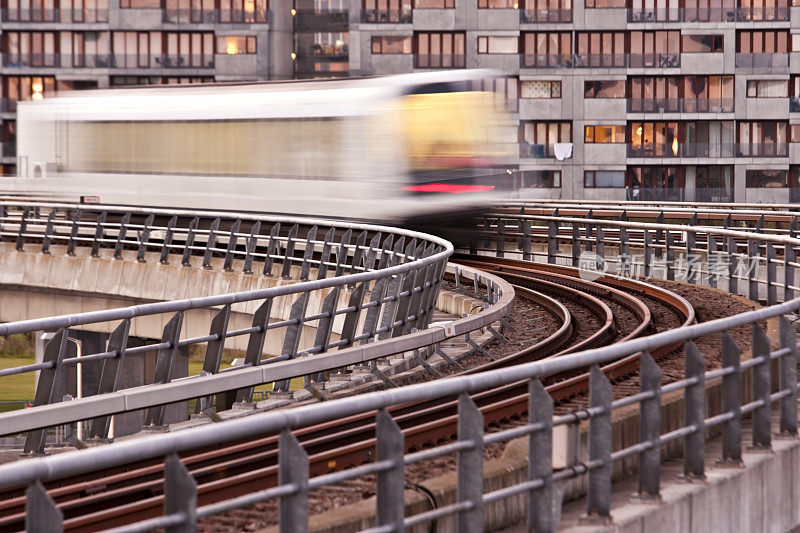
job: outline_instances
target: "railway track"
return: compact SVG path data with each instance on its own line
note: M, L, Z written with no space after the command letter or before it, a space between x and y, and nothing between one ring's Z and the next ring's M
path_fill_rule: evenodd
M695 319L692 307L686 300L666 290L637 281L606 277L591 281L581 279L576 269L561 266L462 255L456 262L477 267L504 277L513 284L518 294L555 319L559 326L552 334L518 351L463 372L467 374L565 354L644 336L660 329L694 323ZM92 475L51 482L46 488L65 516L64 528L68 531L93 531L126 524L159 515L163 508L163 462L145 462ZM204 505L273 486L277 480L277 434L251 441L235 443L224 448L199 450L182 455L182 460L198 484L198 505ZM308 453L311 475L320 475L374 460L375 440L374 413L367 413L326 424L299 429L293 432ZM457 431L457 401L452 399L442 402L423 402L398 406L389 412L403 431L407 450L414 451L453 438ZM519 382L476 394L472 398L482 411L486 426L517 418L528 409L527 382ZM0 532L24 529L24 495L21 488L0 495ZM587 392L588 375L552 375L547 379L548 390L556 402L571 402ZM622 379L638 372L638 356L634 355L606 366L604 370L611 380ZM667 355L675 347L665 347L656 357Z

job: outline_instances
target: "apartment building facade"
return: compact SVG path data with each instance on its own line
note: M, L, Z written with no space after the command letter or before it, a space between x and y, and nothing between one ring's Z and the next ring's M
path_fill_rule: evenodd
M509 110L518 124L520 196L551 198L771 202L800 202L800 0L191 0L7 0L3 0L0 45L2 56L2 141L4 170L13 169L14 104L17 100L43 97L63 89L145 84L391 74L445 68L495 68L510 74L493 88L508 97Z

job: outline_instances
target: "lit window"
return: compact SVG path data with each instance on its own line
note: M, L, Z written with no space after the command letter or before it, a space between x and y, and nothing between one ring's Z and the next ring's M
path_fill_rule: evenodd
M256 37L248 36L221 36L217 38L217 53L220 54L234 55L245 54L256 54Z

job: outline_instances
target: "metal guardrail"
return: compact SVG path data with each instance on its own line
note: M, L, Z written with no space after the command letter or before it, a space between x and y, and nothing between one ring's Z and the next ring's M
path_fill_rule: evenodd
M16 241L17 251L36 246L45 254L58 247L73 255L77 245L84 245L92 256L99 256L103 248L113 248L112 258L147 261L155 251L161 263L168 263L179 252L183 266L190 266L192 255L202 255L202 267L210 268L217 262L226 270L299 278L298 283L239 293L138 305L131 307L0 324L0 335L58 330L45 347L44 362L0 371L0 377L40 370L33 410L6 414L2 424L4 434L53 425L58 418L53 412L78 411L77 419L95 418L90 435L104 439L109 431L109 414L147 407L146 425L163 425L164 405L171 393L191 399L238 388L236 402L250 402L254 385L275 381L275 391L287 390L290 376L316 374L324 369L304 364L278 368L278 362L358 346L355 350L337 352L335 368L402 351L432 344L437 336L431 332L403 337L428 326L452 245L441 239L401 229L314 220L260 217L223 218L214 213L203 214L175 211L138 211L55 204L28 204L23 210L4 202L0 207L0 239ZM166 385L179 347L206 345L201 383L175 383L176 389L157 389L166 393L138 390L118 391L123 358L150 351L158 351L154 383ZM98 396L71 407L50 405L61 400L65 366L103 360ZM119 320L105 352L67 358L68 328ZM135 320L171 313L159 342L129 348L128 337ZM218 372L225 340L245 335L248 344L243 367L213 379ZM208 335L181 339L181 330L185 314L199 309L212 310ZM284 332L281 353L264 361L262 354L267 334L275 329ZM253 316L251 328L229 329L230 313L247 308ZM24 451L30 453L43 451L44 431L29 431ZM301 345L301 331L306 325L316 328L313 345ZM277 320L270 312L277 303L290 304L289 316ZM497 286L488 283L489 300L498 296ZM393 338L388 344L372 342ZM335 328L339 338L332 341Z
M800 241L794 237L695 225L648 224L619 220L516 214L503 214L485 221L472 251L503 256L508 254L555 263L580 262L584 253L592 252L592 258L626 263L621 258L637 247L652 260L656 249L672 266L672 273L681 272L690 283L715 283L715 273L703 268L675 268L676 257L713 253L716 246L731 258L765 262L767 278L745 277L751 297L757 298L759 285L765 285L769 302L778 301L777 288L782 287L785 303L564 357L463 377L451 378L282 411L91 449L0 466L0 487L27 485L29 525L59 529L62 517L41 482L147 459L165 457L165 515L136 525L139 532L164 527L192 530L197 519L269 499L280 499L281 528L308 523L308 490L369 474L377 476L376 525L368 531L396 531L454 515L460 531L482 531L483 507L508 497L522 497L529 509L529 527L540 532L556 530L559 503L555 486L560 481L585 476L588 480L587 515L604 521L610 518L611 472L613 463L637 455L639 467L639 494L646 498L659 496L661 447L672 441L684 442L684 473L688 478L703 479L706 464L705 437L707 428L721 425L723 462L742 464L742 420L745 415L753 418L752 445L768 449L772 440L770 412L774 404L780 407L779 431L786 435L797 435L797 344L795 331L782 315L799 310L800 299L794 299L795 250ZM279 485L220 503L197 507L195 483L176 455L181 451L280 432ZM292 433L293 429L377 410L377 453L373 462L333 473L309 478L307 454ZM403 433L386 409L402 403L459 396L459 429L456 441L414 453L404 454ZM405 465L451 453L459 455L456 502L406 517L403 495ZM480 411L469 395L519 380L529 380L529 423L512 429L486 433ZM526 480L483 494L483 446L529 435L529 474ZM552 400L540 380L556 373L585 369L591 370L589 407L554 417ZM553 427L589 421L588 459L555 471L552 464ZM641 392L612 401L613 388L598 366L631 354L641 354ZM637 403L641 411L639 442L614 451L611 435L613 411ZM648 353L656 348L682 342L686 346L684 379L662 386L660 370ZM661 396L683 390L685 416L681 426L661 435ZM692 339L722 332L722 368L706 372L705 358ZM753 333L752 358L744 360L729 330L750 324ZM706 412L706 384L721 382L722 411L709 417ZM779 348L774 351L760 322L780 316ZM783 251L786 273L782 283L775 278L776 250ZM742 372L752 372L752 384L744 397ZM771 390L771 366L778 366L777 390ZM164 390L181 386L175 383L158 387ZM739 285L729 280L728 290Z

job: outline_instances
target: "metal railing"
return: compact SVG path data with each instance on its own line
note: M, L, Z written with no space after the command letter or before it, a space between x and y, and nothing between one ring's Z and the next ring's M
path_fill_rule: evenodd
M269 22L268 17L268 10L264 9L255 9L250 11L240 10L204 9L162 9L162 19L163 23L182 24L186 23L193 24L214 24L218 23L247 24L252 24L265 23Z
M108 436L108 415L119 411L113 396L129 398L125 412L135 403L136 389L120 394L118 372L125 357L157 351L155 383L169 383L176 350L194 345L205 346L204 374L175 385L187 399L201 397L196 388L238 389L236 402L250 402L254 385L275 381L275 390L286 391L289 383L279 362L338 350L335 367L346 366L382 356L432 344L438 333L426 331L452 246L446 241L419 233L384 227L301 219L244 216L237 218L177 211L144 211L51 204L14 205L0 202L0 239L13 242L18 250L73 254L80 245L92 256L167 264L178 259L184 267L199 262L201 267L297 279L297 283L239 293L138 305L133 307L0 324L0 335L42 331L58 331L46 345L42 363L1 370L0 377L40 370L34 406L41 407L61 400L65 366L104 361L98 394L110 396L102 411L85 413L78 419L96 418L91 435L102 438ZM116 321L106 351L67 359L68 329ZM228 371L217 381L206 374L217 374L225 341L239 337L248 339L244 365ZM156 319L168 315L160 341L136 347L128 346L128 336L139 320ZM152 392L139 396L148 406L146 425L164 424L163 396ZM190 317L208 322L208 335L181 339L182 324ZM36 428L26 421L49 408L26 410L19 428L7 419L2 424L4 434ZM281 351L267 358L261 353L268 334L274 331L282 335ZM30 453L43 450L43 431L28 432L25 450ZM233 330L228 325L234 313L252 317L252 326ZM497 285L488 283L486 293L492 302L499 298ZM303 327L313 329L315 339L301 342ZM405 343L402 347L374 341L401 338ZM317 375L300 365L297 375ZM270 364L270 372L260 369L261 364Z
M274 412L170 434L0 466L0 486L27 486L29 527L47 523L50 528L61 525L61 513L45 492L42 482L148 459L165 457L165 515L137 525L139 532L181 523L191 530L196 521L217 513L272 499L280 499L280 523L285 526L308 523L308 491L368 474L377 476L375 531L393 531L438 520L452 520L459 531L481 531L486 507L513 497L527 513L528 526L535 531L555 531L560 502L556 485L569 479L586 478L588 517L610 520L613 467L627 458L638 458L638 493L644 497L659 497L662 449L673 442L683 442L683 472L688 479L703 479L709 458L704 444L707 430L720 426L723 463L742 464L742 419L752 417L752 445L769 450L772 440L771 409L777 407L780 414L777 430L788 437L797 435L797 343L795 331L782 315L800 310L795 287L796 252L800 239L697 225L646 224L619 220L503 213L487 219L477 232L473 251L579 265L582 252L591 251L602 259L614 260L606 251L617 250L617 263L622 266L632 247L642 250L646 274L652 274L654 249L665 259L665 278L682 271L690 284L703 281L716 287L717 272L687 261L683 270L675 265L681 251L686 258L719 252L729 259L749 265L763 260L767 275L763 280L749 272L745 277L752 297L757 296L759 285L765 285L769 307L575 354L464 377L458 377L303 407L289 412ZM280 434L278 485L219 503L196 506L196 484L176 455L182 451L271 434ZM307 454L292 430L369 411L378 413L374 460L338 472L309 477ZM399 404L458 396L458 432L456 440L414 453L405 453L403 433L387 410ZM455 501L442 503L434 510L406 516L404 466L455 452L459 458ZM527 423L515 428L486 433L480 409L469 395L527 379L529 410ZM528 470L523 479L483 493L483 447L529 435ZM577 369L590 371L589 406L554 416L553 401L541 381L548 376ZM588 449L583 460L573 460L557 471L553 467L554 427L579 425L588 420ZM614 401L613 388L599 366L638 353L641 361L640 392ZM683 378L662 386L661 371L648 352L677 343L685 343L685 362ZM630 442L615 450L612 437L612 417L616 409L639 405L639 432ZM707 371L705 357L693 340L704 335L722 333L722 367ZM662 396L682 391L684 417L666 432L661 431ZM752 328L752 357L744 358L729 330L743 326ZM773 350L761 322L779 317L779 346ZM705 393L714 386L721 390L721 408L708 413ZM532 242L545 236L547 251L533 251ZM777 281L774 268L780 263L786 267L783 283ZM782 286L787 302L777 305L777 288ZM740 277L731 276L728 287L734 293ZM774 366L776 387L770 386Z
M446 54L442 55L426 54L414 54L414 68L465 68L465 55L461 54Z
M627 155L631 158L697 158L704 157L731 158L735 156L736 152L736 143L679 143L675 144L671 143L638 145L627 143Z
M767 7L753 6L744 8L727 7L699 8L628 8L628 22L641 22L645 23L654 22L757 22L788 21L790 16L790 10L788 6L777 6Z
M50 9L20 9L4 8L0 10L0 19L3 22L18 23L32 23L36 24L47 23L108 23L108 9L64 9L60 8Z
M631 113L733 113L735 102L734 98L649 98L645 99L635 98L627 98L627 111Z
M7 68L127 68L147 68L151 69L172 68L214 68L214 54L189 54L183 55L169 54L67 54L53 53L55 54L2 54L2 65Z
M361 8L361 23L395 23L408 24L413 22L413 9L401 9L397 8L389 9L365 9Z
M520 23L568 23L573 21L573 9L520 9Z
M520 68L663 68L680 68L681 56L677 53L666 53L628 54L624 53L612 54L533 54L521 53L520 58Z
M741 53L737 52L735 56L735 68L763 69L789 69L789 53Z

